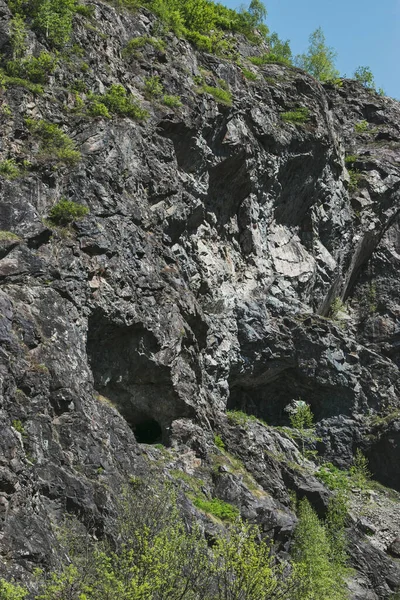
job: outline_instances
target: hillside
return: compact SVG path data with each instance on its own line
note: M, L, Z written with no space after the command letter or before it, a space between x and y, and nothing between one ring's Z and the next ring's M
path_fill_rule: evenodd
M95 0L73 15L72 31L60 45L28 13L24 41L15 42L15 3L0 0L1 96L0 211L0 577L22 583L35 594L34 568L57 568L61 556L56 528L71 514L93 535L114 540L120 490L133 478L172 480L184 513L199 523L207 540L212 540L225 523L203 507L215 498L231 506L273 540L277 557L289 557L297 520L292 497L307 498L322 519L334 486L319 476L322 464L331 463L347 474L359 449L367 459L374 482L351 480L346 531L349 558L348 597L354 600L393 599L400 586L399 546L400 438L399 364L400 266L400 104L350 80L322 84L300 69L267 61L267 39L236 27L214 36L212 46L184 30L180 36L145 7L134 11ZM310 406L317 427L305 440L290 424L287 407L300 399Z

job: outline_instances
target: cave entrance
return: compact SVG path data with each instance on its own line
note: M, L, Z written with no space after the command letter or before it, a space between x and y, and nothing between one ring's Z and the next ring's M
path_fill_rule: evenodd
M175 391L172 379L171 368L160 356L160 345L154 334L139 323L127 326L113 321L101 311L96 311L88 320L87 353L93 376L95 389L115 406L130 426L138 442L149 444L168 442L168 433L171 422L178 418L191 416L189 409Z
M148 419L136 424L132 426L132 427L137 443L152 444L161 443L163 438L162 433L161 427L157 421L153 419Z

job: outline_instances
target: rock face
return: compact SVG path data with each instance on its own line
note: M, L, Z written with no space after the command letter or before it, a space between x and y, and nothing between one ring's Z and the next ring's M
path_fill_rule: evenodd
M249 82L235 63L196 51L188 42L165 33L165 51L146 43L134 56L123 55L124 46L134 37L156 35L157 21L147 12L130 15L96 0L94 24L77 15L73 41L84 49L84 57L72 54L59 66L40 97L17 85L2 94L2 132L0 159L31 160L31 168L14 181L0 176L0 430L0 575L12 573L25 580L36 565L55 561L53 525L68 511L104 533L113 512L113 491L131 475L143 474L162 451L149 444L169 445L177 466L193 474L199 465L211 470L214 432L220 432L229 451L240 459L261 492L254 496L242 475L224 469L208 481L209 493L238 505L243 515L260 523L287 551L295 522L288 491L307 496L322 516L330 493L314 476L312 463L306 471L299 467L303 461L293 441L277 429L252 423L245 427L226 421L226 409L237 409L265 420L270 426L287 425L286 405L299 397L310 403L318 425L319 455L341 467L350 467L356 447L366 454L375 479L400 491L399 377L400 261L400 104L344 79L342 87L323 86L300 70L277 65L253 68L258 80ZM352 557L357 573L350 585L353 598L388 598L400 585L400 566L352 524ZM145 123L126 118L91 117L75 103L78 84L86 92L102 93L115 82L132 91L151 114ZM76 166L59 166L41 150L25 124L26 117L57 123L75 142L83 157ZM83 203L91 212L64 230L47 220L51 207L63 197ZM167 93L180 96L182 107L172 109L144 95L145 79L158 75ZM232 92L233 106L226 106L202 91L200 81L217 88L222 79ZM286 121L283 113L305 106L311 118L301 125ZM10 52L7 30L8 10L3 1L0 22L2 51ZM261 52L238 39L243 55ZM400 532L394 529L391 536L393 555ZM40 41L32 38L33 50L41 50Z

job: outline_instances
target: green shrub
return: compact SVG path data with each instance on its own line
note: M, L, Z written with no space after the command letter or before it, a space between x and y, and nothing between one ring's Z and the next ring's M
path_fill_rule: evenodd
M32 57L8 61L6 65L6 73L11 77L15 77L28 80L33 83L40 84L44 84L48 82L49 75L53 73L57 65L57 59L52 55L44 51L37 57Z
M75 13L85 17L90 18L94 17L95 13L95 10L93 6L90 6L82 4L78 4L75 8Z
M281 114L282 120L288 123L303 124L309 121L310 117L310 113L308 108L304 107L299 107L292 111L288 111Z
M12 180L16 179L20 174L20 170L14 159L7 159L0 162L0 173L3 177L7 179Z
M12 232L4 230L0 230L0 241L18 241L20 240L19 236L15 234Z
M159 76L152 76L145 79L145 94L149 97L160 97L163 93L164 89Z
M251 56L247 58L253 64L257 66L262 66L266 64L272 64L276 63L290 66L290 61L278 55L273 52L263 54L262 56Z
M49 215L49 219L54 225L64 226L81 219L85 217L89 213L89 209L86 207L73 201L65 199L61 199L56 205L51 208Z
M123 55L127 57L134 56L136 55L137 51L143 48L147 45L149 45L160 51L164 51L165 45L163 41L158 39L154 37L146 36L140 36L130 40L123 51Z
M349 185L349 190L352 192L356 190L358 188L360 179L362 175L361 174L358 170L348 167L348 172L350 180Z
M368 461L359 448L358 450L357 448L353 463L353 465L350 469L350 474L354 485L362 489L366 487L368 482L371 478L371 474L368 467Z
M243 67L241 67L241 70L245 78L251 81L254 81L258 79L257 75L251 71Z
M368 121L364 120L363 120L361 121L360 121L354 125L354 129L356 133L363 133L367 132L369 128L369 124Z
M347 155L345 158L345 164L347 164L351 165L358 160L358 155Z
M148 116L148 112L144 109L142 109L138 103L134 101L132 96L129 96L127 92L123 86L119 84L113 84L104 95L97 95L91 94L88 99L92 102L100 102L108 109L109 113L120 116L124 116L132 118L136 120L145 120Z
M214 438L214 444L221 450L225 450L225 445L222 439L219 435L215 435Z
M33 83L25 79L19 77L15 77L7 76L0 72L0 77L1 81L0 85L3 84L7 87L10 86L15 86L22 87L26 89L34 94L38 95L43 94L44 90L42 85Z
M232 106L232 96L230 92L220 87L214 87L207 85L203 85L201 90L213 96L217 103L222 104L228 106Z
M0 600L24 600L28 594L28 591L24 587L8 582L3 579L0 579Z
M324 463L319 469L316 474L316 477L322 481L327 487L333 490L347 491L349 488L351 483L348 471L343 471L334 466L332 463Z
M27 47L26 41L28 32L26 27L25 20L21 14L17 14L10 20L10 39L13 52L13 60L17 60L22 58L26 51Z
M201 497L197 497L192 500L194 505L201 510L222 520L234 522L239 516L239 510L235 507L217 498L213 498L212 500L205 500Z
M56 125L43 120L26 119L25 123L31 132L41 140L40 153L42 157L56 159L60 162L70 165L76 164L81 158L80 152L76 150L75 142Z
M94 100L90 105L88 111L90 115L95 117L98 116L106 118L110 118L110 114L108 109L106 105L104 103L97 100Z
M365 87L369 89L375 89L375 83L373 74L369 67L359 66L354 73L354 78L359 82Z
M178 108L182 106L182 103L179 97L180 96L168 95L164 95L162 100L163 104L171 108Z

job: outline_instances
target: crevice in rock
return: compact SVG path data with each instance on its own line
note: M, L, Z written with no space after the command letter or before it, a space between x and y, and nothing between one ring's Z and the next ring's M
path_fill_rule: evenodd
M88 320L87 352L93 375L95 389L115 406L128 423L135 435L138 442L148 443L167 442L168 430L172 421L181 417L190 416L190 409L177 394L172 383L171 366L162 363L158 355L160 346L154 334L139 323L129 326L118 324L109 319L103 312L97 311Z

